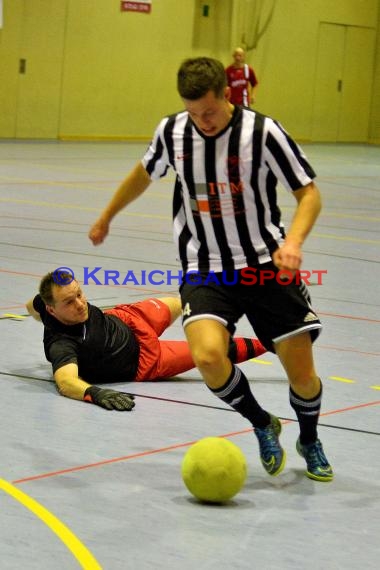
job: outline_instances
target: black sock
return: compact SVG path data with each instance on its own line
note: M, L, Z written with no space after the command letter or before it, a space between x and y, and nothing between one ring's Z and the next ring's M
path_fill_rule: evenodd
M270 422L270 415L264 410L263 410L252 394L248 381L243 372L237 367L233 365L231 374L224 386L217 389L210 389L216 396L229 405L252 423L253 427L265 428Z
M290 387L290 403L296 414L298 419L300 430L300 441L302 445L304 445L315 442L318 438L317 429L322 397L322 384L319 392L313 399L305 399L299 396Z

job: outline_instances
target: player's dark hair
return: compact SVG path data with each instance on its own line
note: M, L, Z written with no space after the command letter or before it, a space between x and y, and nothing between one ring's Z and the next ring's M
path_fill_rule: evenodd
M53 286L62 287L72 282L74 276L67 272L61 271L60 272L54 271L46 274L42 279L39 286L39 293L45 305L49 305L53 306L55 302L53 295Z
M218 99L224 97L224 89L227 85L227 80L223 64L219 61L215 59L206 57L199 57L185 60L181 65L178 71L177 78L177 88L179 93L182 98L190 100L196 100L206 95L209 90L213 91Z

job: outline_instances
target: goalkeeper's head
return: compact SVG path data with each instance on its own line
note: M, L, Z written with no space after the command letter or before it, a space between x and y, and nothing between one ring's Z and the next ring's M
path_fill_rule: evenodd
M72 325L83 323L88 319L88 307L87 300L78 282L70 272L62 270L56 270L45 275L40 282L39 293L46 307L47 312L63 324Z

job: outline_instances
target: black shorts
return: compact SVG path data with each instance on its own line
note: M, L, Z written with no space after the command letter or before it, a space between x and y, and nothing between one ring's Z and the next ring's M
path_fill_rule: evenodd
M199 276L190 283L191 279L185 279L180 288L183 314L183 327L196 320L207 319L213 319L218 321L226 327L233 336L237 322L244 314L252 326L258 338L269 351L275 352L273 344L304 332L309 332L313 341L318 337L322 327L320 320L312 308L302 285L294 280L286 284L279 277L277 268L271 263L267 263L254 270L257 277L259 271L272 272L273 278L256 279L256 283L246 277L247 273L244 269L234 272L234 276L230 273L214 273L210 280L210 273Z

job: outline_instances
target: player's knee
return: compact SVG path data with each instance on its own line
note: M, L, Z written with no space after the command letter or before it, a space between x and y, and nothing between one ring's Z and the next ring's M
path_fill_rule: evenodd
M220 366L220 364L226 356L220 347L200 347L195 349L192 353L193 359L196 366L198 368L201 370L211 370Z

